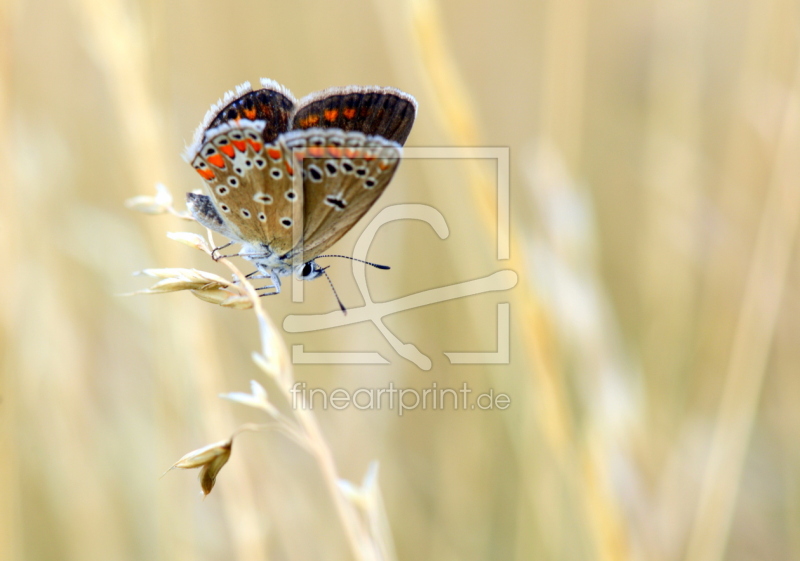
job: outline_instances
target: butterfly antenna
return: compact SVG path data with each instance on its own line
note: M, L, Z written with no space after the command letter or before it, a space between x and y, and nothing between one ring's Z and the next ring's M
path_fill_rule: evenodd
M366 264L382 270L387 270L391 268L389 266L377 264L363 260L344 255L319 255L315 259L326 257L332 257L343 258L348 259Z
M330 277L325 271L325 269L322 269L322 272L328 281L331 288L343 314L347 316L347 311L340 298L339 297Z

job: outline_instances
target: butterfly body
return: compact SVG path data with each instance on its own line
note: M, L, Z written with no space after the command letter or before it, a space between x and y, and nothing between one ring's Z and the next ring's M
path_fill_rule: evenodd
M417 110L414 98L392 88L364 87L330 88L297 102L285 88L270 80L262 80L262 89L251 90L248 83L239 87L210 110L187 151L186 158L205 181L209 195L187 193L187 206L199 223L242 245L240 255L254 264L260 275L251 278L269 278L276 293L280 291L280 278L294 273L303 280L315 279L325 271L313 261L348 231L369 209L388 185L398 166L403 144L409 133Z

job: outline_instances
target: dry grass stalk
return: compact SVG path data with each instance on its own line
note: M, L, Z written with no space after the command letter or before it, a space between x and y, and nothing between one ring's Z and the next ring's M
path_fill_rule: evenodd
M376 522L384 519L376 477L376 470L371 468L361 490L353 492L356 487L340 478L330 449L311 410L303 407L292 410L293 419L286 418L269 401L267 393L261 385L252 381L252 394L233 393L220 396L227 399L262 410L272 418L276 428L306 449L317 462L338 514L355 559L366 561L381 561L395 559L386 527ZM217 275L193 269L176 268L150 269L143 271L145 275L161 279L153 286L138 293L149 294L189 290L201 299L221 306L242 309L253 308L258 320L261 343L260 354L254 354L254 360L266 375L272 378L287 403L292 403L291 389L294 382L291 360L286 347L276 327L263 308L262 301L253 285L229 259L222 257L217 260L228 267L236 280L228 281ZM200 479L203 492L207 495L213 488L218 471L228 462L235 434L253 427L248 425L239 429L227 440L209 445L189 453L172 466L187 469L201 467ZM211 257L215 243L209 230L208 243L195 233L169 233L171 239L204 252ZM141 202L144 213L151 213L153 201L138 199L127 203L131 209ZM162 196L162 212L179 213L171 208L171 199Z
M534 368L540 424L564 473L576 490L592 533L595 551L593 558L618 561L629 557L624 523L602 468L593 459L592 445L579 436L574 419L576 415L569 401L568 383L556 352L557 345L555 329L532 283L519 283L516 308L523 316L520 322L523 329L520 339L527 342L522 346ZM475 111L457 65L444 40L445 35L435 0L411 0L414 30L425 75L433 86L437 105L434 112L442 115L445 129L455 145L481 146ZM497 218L493 198L494 182L475 161L465 160L466 176L470 178L473 205L488 235L494 235ZM527 268L522 251L525 242L512 223L510 259L504 263L513 270L522 271ZM576 134L574 122L561 133L567 136ZM574 17L581 7L572 5L567 11ZM553 14L557 22L571 15ZM576 62L577 71L583 71L580 62Z
M774 335L783 300L800 223L800 185L797 181L800 171L797 154L800 150L800 64L798 64L785 106L778 143L775 149L771 182L762 214L732 346L709 457L704 476L698 506L686 555L686 561L715 561L724 559L747 453L756 418Z

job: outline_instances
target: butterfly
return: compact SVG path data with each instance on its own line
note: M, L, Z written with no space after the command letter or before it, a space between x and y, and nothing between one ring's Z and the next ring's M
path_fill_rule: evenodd
M282 277L294 274L301 280L311 280L327 273L315 260L351 229L383 193L396 171L402 154L402 148L416 119L417 103L412 96L394 88L352 86L331 88L310 94L298 102L287 88L272 80L261 79L261 89L253 89L246 83L229 92L208 111L184 157L205 181L208 194L187 193L187 207L200 224L232 240L215 251L234 243L241 244L240 256L252 262L257 270L247 278L271 280L270 294L280 294ZM388 267L367 263L380 268Z

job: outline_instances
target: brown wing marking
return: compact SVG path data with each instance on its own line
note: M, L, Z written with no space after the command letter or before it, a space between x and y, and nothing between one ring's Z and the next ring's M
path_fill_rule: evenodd
M413 97L394 88L350 86L342 88L331 88L311 94L300 101L292 122L292 129L327 128L337 128L347 132L352 131L361 132L367 135L377 135L404 145L416 117L417 103Z
M275 141L279 135L289 130L292 116L296 107L296 101L292 95L287 89L276 82L269 80L262 80L263 88L243 93L219 109L215 116L210 121L206 128L208 130L228 122L243 119L254 121L258 120L266 122L262 135L265 142L270 143Z

